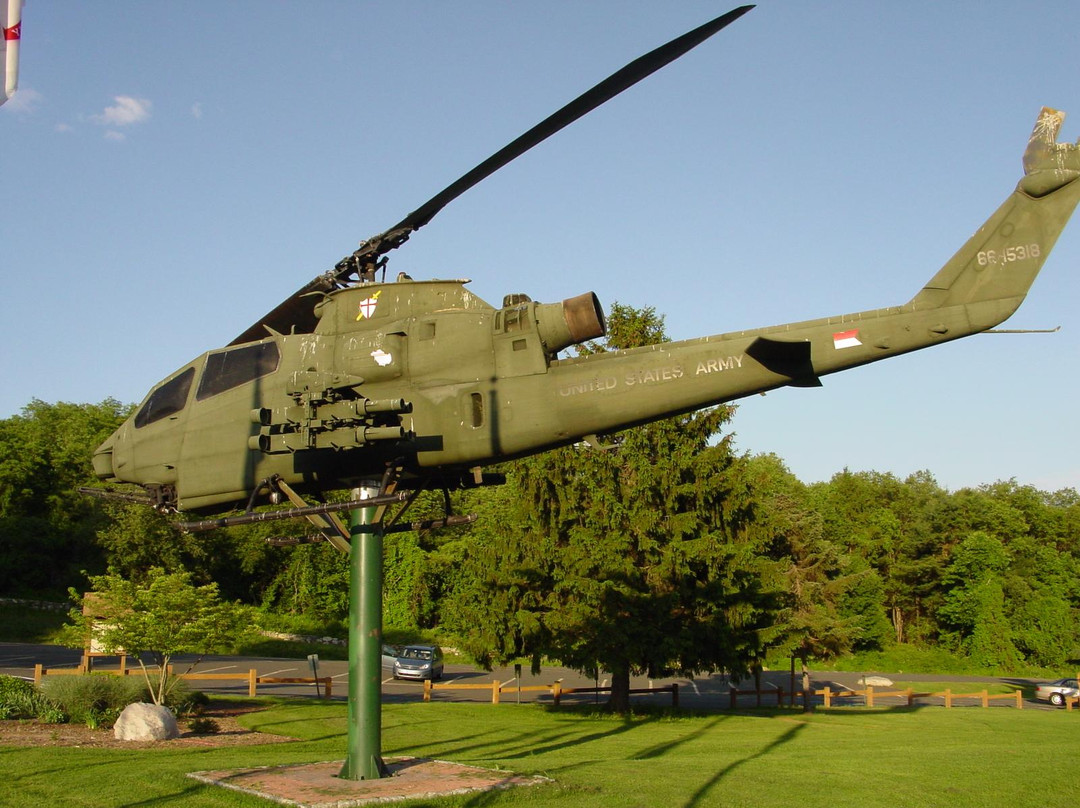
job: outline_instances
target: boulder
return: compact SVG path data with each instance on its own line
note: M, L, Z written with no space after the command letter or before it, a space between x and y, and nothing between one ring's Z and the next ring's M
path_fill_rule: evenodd
M114 724L114 737L119 740L132 741L165 740L176 738L180 733L175 717L167 707L145 703L134 703L127 706Z
M894 685L893 681L886 677L877 675L872 675L870 676L863 676L862 681L864 687L890 687Z

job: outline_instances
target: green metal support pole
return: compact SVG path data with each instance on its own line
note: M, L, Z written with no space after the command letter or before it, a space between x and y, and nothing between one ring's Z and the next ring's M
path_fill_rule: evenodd
M356 780L379 779L387 773L381 754L381 677L383 549L382 531L362 532L356 528L374 523L376 508L358 508L350 512L350 599L348 645L349 655L348 745L347 757L339 776L344 779ZM379 482L365 482L354 494L354 499L366 499L379 494Z

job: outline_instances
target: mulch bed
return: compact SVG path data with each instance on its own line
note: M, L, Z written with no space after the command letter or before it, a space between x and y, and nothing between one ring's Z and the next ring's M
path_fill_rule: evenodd
M75 724L47 724L32 720L0 720L0 746L47 746L139 749L144 748L186 746L212 747L276 743L294 740L286 737L255 732L242 727L237 716L265 708L255 705L233 704L216 704L212 702L198 717L212 719L221 729L218 733L196 734L187 729L188 718L177 719L182 729L180 737L165 741L120 741L114 737L112 728L94 729Z

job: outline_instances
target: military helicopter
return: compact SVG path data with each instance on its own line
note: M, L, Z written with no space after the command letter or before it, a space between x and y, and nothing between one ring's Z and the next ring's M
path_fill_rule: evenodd
M101 481L141 486L137 496L109 490L105 494L145 502L160 509L210 513L246 503L245 515L188 524L192 530L266 518L308 517L344 550L348 534L327 512L358 506L358 502L315 504L329 492L380 479L381 498L362 502L382 505L416 491L497 482L483 467L582 441L597 446L600 435L784 386L819 386L822 376L992 329L1017 310L1080 198L1080 145L1056 143L1064 114L1044 107L1039 115L1023 157L1024 176L1009 197L912 299L902 305L628 350L560 359L560 351L605 335L604 310L592 291L550 305L509 293L498 308L470 293L464 280L385 280L388 255L461 194L535 145L717 33L753 8L744 5L629 63L455 181L389 229L369 239L328 272L311 280L223 348L202 354L156 385L128 419L93 455L94 470ZM291 500L292 508L256 513L264 497Z

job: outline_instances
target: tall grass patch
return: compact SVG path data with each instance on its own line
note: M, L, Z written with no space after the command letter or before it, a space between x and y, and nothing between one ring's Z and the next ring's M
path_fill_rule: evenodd
M88 674L67 676L46 676L41 683L41 693L52 703L65 713L72 723L86 724L91 727L110 726L128 704L145 700L146 686L140 679L133 677L121 677L103 674Z

